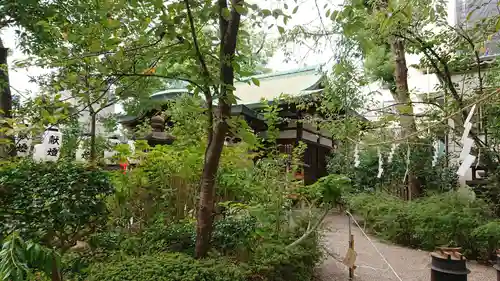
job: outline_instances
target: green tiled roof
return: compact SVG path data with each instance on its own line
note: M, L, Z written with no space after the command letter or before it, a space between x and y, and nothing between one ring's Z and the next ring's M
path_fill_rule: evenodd
M149 97L153 100L162 100L162 99L166 100L170 100L175 98L185 93L189 93L189 90L185 88L182 88L178 89L169 89L162 91L154 93Z
M251 80L252 79L257 79L261 80L266 79L271 79L284 76L288 76L299 75L304 74L310 72L319 72L319 69L320 65L315 65L317 66L311 66L292 70L286 71L274 72L262 74L246 77L244 77L240 79L235 83L247 82Z

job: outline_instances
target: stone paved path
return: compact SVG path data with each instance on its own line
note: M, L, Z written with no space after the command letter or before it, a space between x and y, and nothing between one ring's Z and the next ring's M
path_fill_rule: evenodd
M346 252L348 247L348 218L344 215L331 215L325 220L324 231L323 244L331 254L337 256L337 258L327 257L325 261L320 265L317 272L318 280L325 281L348 281L348 271L346 267L337 260L342 259ZM428 252L416 250L385 243L370 237L380 252L384 255L403 281L430 281L430 257ZM357 254L355 278L356 281L399 281L380 257L376 251L358 228L353 224L352 229L355 242L355 247ZM479 265L474 262L468 262L468 267L471 271L468 277L468 281L496 281L496 271L491 267Z

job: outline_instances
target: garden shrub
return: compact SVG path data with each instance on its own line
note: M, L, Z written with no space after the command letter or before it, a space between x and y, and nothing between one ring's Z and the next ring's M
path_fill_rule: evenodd
M212 234L212 246L217 249L225 253L237 250L247 249L251 247L252 237L255 232L257 226L257 222L255 218L249 215L244 215L240 216L228 216L214 222L214 230Z
M128 280L133 281L199 281L234 281L245 280L245 268L232 263L224 259L215 259L197 260L185 254L179 253L162 253L153 255L147 255L139 257L129 257L122 261L107 263L96 264L91 267L88 281L124 281Z
M97 263L90 267L89 274L85 280L94 281L104 280L108 281L119 280L147 281L151 280L160 281L257 281L304 281L311 280L315 266L321 256L316 239L313 237L302 244L291 249L285 249L285 244L262 244L256 247L251 259L246 262L237 262L221 257L211 257L201 260L197 260L183 253L160 253L135 257L128 257L124 259L109 262Z
M159 222L140 233L103 233L94 235L89 242L92 249L82 253L72 253L64 259L65 276L70 276L75 280L182 280L218 280L301 281L310 280L315 266L321 256L317 234L313 233L299 245L290 249L284 248L304 233L304 227L295 228L294 231L283 232L279 235L274 235L257 238L256 219L246 214L232 215L215 221L212 245L214 250L209 258L199 261L192 259L194 251L195 226L193 222L187 221L162 226ZM148 266L140 267L147 262ZM155 270L160 267L164 269Z
M499 236L495 231L499 229L499 222L489 222L492 217L490 206L485 202L479 199L472 200L464 197L454 191L422 198L411 202L406 202L397 198L384 193L363 193L355 195L349 198L349 205L355 212L363 217L369 230L380 237L402 245L416 247L427 250L432 250L436 247L443 246L455 246L462 247L463 253L470 258L477 258L489 254L496 245L494 241L499 241Z
M204 160L205 147L203 143L188 146L176 140L172 145L164 146L148 147L148 152L141 155L139 164L125 174L116 174L113 181L117 188L115 195L109 203L113 212L113 222L120 227L124 227L132 216L139 229L153 222L158 214L162 214L171 222L182 220L190 216L195 211L197 199L199 195L199 182ZM220 180L221 185L216 188L219 199L230 200L249 200L254 190L252 185L253 181L251 176L252 164L244 145L225 148L221 157L221 166L218 176L226 180Z
M79 240L96 231L106 223L108 211L105 202L107 196L114 192L107 172L68 161L38 163L26 160L3 167L0 171L0 230L0 239L13 231L18 231L23 238L32 240L53 247L65 250L74 245Z
M274 245L263 245L258 247L251 262L251 271L246 280L289 281L300 281L311 280L315 266L321 257L318 244L309 242L290 249L285 249L285 245L280 244Z
M127 254L139 256L139 255L163 252L182 252L188 254L193 254L194 250L196 234L196 225L194 220L186 220L165 224L164 220L160 219L155 223L136 235L130 235L121 242L120 248ZM251 246L250 240L254 232L256 225L255 219L247 214L242 216L227 216L219 219L214 222L214 229L211 242L213 249L217 250L223 253L229 253L243 247L243 248Z
M497 249L500 249L500 220L495 220L487 223L476 228L472 233L473 240L475 244L475 248L478 252L478 257L482 260L495 260L496 256L495 253Z
M141 247L145 247L149 253L153 253L165 251L176 252L183 252L189 254L194 253L194 249L196 234L196 228L195 221L191 220L186 220L175 222L165 225L164 220L158 220L155 224L144 231Z
M408 204L393 196L379 192L374 194L362 193L349 199L349 203L350 207L362 216L366 225L370 227L371 231L385 239L406 245L411 244L411 235L409 235L409 224L407 216Z
M294 247L288 248L286 246L292 243L306 231L308 223L306 220L300 220L295 228L282 232L280 236L262 242L254 248L254 252L250 261L252 273L248 280L287 281L294 281L311 280L313 276L313 270L322 257L323 252L320 250L319 233L313 233L298 245Z
M414 236L419 243L417 246L427 250L431 250L438 246L446 245L453 246L458 246L463 248L463 253L469 256L476 256L471 233L475 228L485 223L489 217L491 217L489 206L483 200L471 200L462 196L456 192L451 192L428 197L415 201L408 210Z

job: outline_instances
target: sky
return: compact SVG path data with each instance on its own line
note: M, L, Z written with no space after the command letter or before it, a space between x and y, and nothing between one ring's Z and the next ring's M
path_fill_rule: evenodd
M32 68L28 70L24 69L15 69L13 66L15 61L26 57L16 45L16 37L14 32L15 28L9 28L7 29L3 29L0 35L2 39L3 43L5 47L9 48L9 55L8 59L9 71L9 78L11 87L11 91L15 92L19 92L26 93L26 91L31 92L36 92L38 89L36 83L29 83L29 75L35 75L43 73L43 69Z

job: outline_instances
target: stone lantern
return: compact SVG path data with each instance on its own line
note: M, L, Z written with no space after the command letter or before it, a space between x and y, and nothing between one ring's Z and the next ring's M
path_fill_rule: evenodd
M158 115L151 117L151 122L152 132L145 137L145 139L149 145L153 147L157 145L168 145L172 144L175 139L175 137L165 132L165 119L162 117Z

